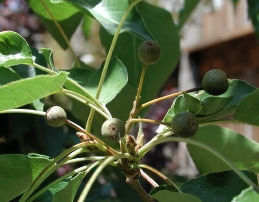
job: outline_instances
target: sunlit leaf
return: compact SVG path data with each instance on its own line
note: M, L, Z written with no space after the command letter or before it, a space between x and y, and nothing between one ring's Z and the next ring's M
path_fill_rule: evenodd
M246 202L259 201L259 193L252 188L254 187L250 187L245 189L238 195L239 196L234 197L232 201L230 202Z
M65 81L67 77L67 73L63 72L60 72L60 73L54 76L47 75L43 75L27 79L22 79L5 85L0 87L0 111L19 107L32 102L36 100L52 94L61 89L61 88Z
M88 1L66 0L60 1L62 0L52 0L52 2L69 2L77 6L80 10L86 14L91 15L111 34L114 35L120 22L122 17L126 11L129 5L128 0L103 0L98 2L100 3ZM125 22L123 25L121 32L125 32L126 31L131 33L145 40L150 40L155 41L154 37L150 33L147 29L140 13L134 7L127 17Z
M65 50L68 46L68 42L64 39L64 34L68 40L70 39L73 34L80 23L83 15L82 14L76 7L65 2L58 4L51 3L51 1L49 0L26 0L27 3L37 16L41 22L49 32L52 36L59 44Z
M32 64L33 62L32 58L32 54L29 46L25 39L22 36L15 32L11 31L2 31L4 32L0 32L0 66L11 66L19 64Z

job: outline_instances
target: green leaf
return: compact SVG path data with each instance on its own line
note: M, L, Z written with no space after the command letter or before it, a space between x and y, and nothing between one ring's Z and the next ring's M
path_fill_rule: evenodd
M218 151L230 161L232 162L240 169L248 170L259 174L259 162L258 160L259 144L252 140L250 140L243 136L229 129L216 126L205 126L200 128L199 128L198 132L190 139L193 139L203 143L213 148ZM229 167L217 157L208 152L203 149L188 144L187 147L190 154L197 168L201 174L220 171L229 170Z
M11 69L10 68L0 67L0 86L3 85L4 85L13 81L19 80L20 78L18 74Z
M80 23L83 15L82 14L77 8L72 5L65 2L58 4L54 4L49 1L51 0L26 0L26 1L42 23L46 28L52 36L59 44L63 49L67 49L68 45L62 33L63 32L67 38L69 40L73 34ZM55 24L55 21L61 26L59 27ZM52 14L53 18L49 15Z
M189 194L183 194L175 192L172 192L167 190L163 190L158 192L157 192L153 195L151 195L151 197L159 201L164 202L180 201L187 202L203 202L200 199L193 195Z
M128 0L101 0L98 4L94 5L88 5L92 3L86 1L68 0L62 0L68 2L69 2L77 6L84 13L88 15L91 14L110 34L114 35L120 22L123 15L127 9L129 5ZM121 30L121 33L126 31L131 33L139 37L144 40L150 40L155 41L154 37L150 33L146 27L141 15L134 7L127 17L125 21ZM54 2L63 2L60 0L51 0Z
M42 53L47 63L52 70L56 72L59 72L59 70L55 67L53 57L53 51L51 49L45 48L41 48Z
M60 201L64 202L68 201L67 202L73 201L78 188L81 182L85 175L85 173L83 172L81 172L79 173L73 177L70 177L58 183L53 186L47 191L41 195L36 199L35 200L36 202L45 201L60 202Z
M179 39L178 30L172 20L171 14L165 10L151 5L143 1L136 6L138 10L144 19L146 25L157 40L162 50L162 54L160 60L155 64L148 67L145 77L141 97L141 103L149 101L155 97L166 80L174 70L179 57ZM128 33L124 33L119 36L113 55L117 56L127 68L129 79L127 84L114 100L107 106L111 112L113 116L126 121L128 114L132 107L132 103L135 98L142 69L142 65L137 56L137 51L138 47L143 41L133 35ZM103 28L100 33L102 42L107 51L109 49L112 38ZM142 115L146 110L141 110Z
M222 97L214 96L210 96L212 97L205 98L205 99L201 101L201 108L199 112L198 111L197 116L206 116L211 115L221 110L228 105L228 103L232 100L234 96Z
M32 102L36 100L52 94L59 90L62 86L66 80L67 76L67 72L60 72L60 73L54 76L46 75L39 76L27 79L22 79L5 85L0 87L0 111L19 107Z
M259 10L259 1L255 0L247 0L248 6L248 13L249 17L252 21L256 35L257 35L257 38L259 38L259 20L258 16Z
M238 106L234 114L235 120L239 121L253 125L259 126L259 115L258 111L259 97L259 89L258 89L243 99L239 105Z
M191 14L200 1L198 0L185 0L184 5L184 6L180 11L179 15L179 19L178 26L180 30L184 24Z
M201 201L206 202L228 202L230 201L244 189L248 187L248 185L244 182L242 180L235 172L231 170L232 171L227 171L215 173L210 173L206 175L201 176L195 179L190 180L184 183L180 188L182 192L191 194L197 196ZM257 183L257 179L256 174L247 171L243 171L256 185Z
M11 31L2 31L4 32L0 32L0 48L1 46L0 53L0 66L10 66L20 64L32 64L33 62L32 58L32 54L29 46L26 41L22 36L15 32Z
M121 91L121 90L126 84L128 80L127 71L125 67L122 63L121 61L116 58L113 58L110 62L102 88L102 90L99 99L100 102L105 105L115 98L114 97ZM95 97L102 72L104 64L103 62L101 69L95 71L91 71L83 69L80 69L76 68L68 71L70 72L69 77L75 81L83 87L94 97ZM69 90L70 88L71 87L67 85L69 83L65 83L67 84L65 85Z
M48 157L40 155L35 154L31 154L27 156L19 154L7 154L3 155L0 155L0 174L1 172L0 179L1 183L0 184L0 193L5 193L0 195L0 201L8 201L14 198L19 195L27 189L32 182L38 175L51 161Z
M78 173L75 177L72 178L67 182L65 187L54 194L52 202L68 201L73 201L79 186L82 180L85 176L85 174L84 172L80 172L82 173Z
M228 97L232 97L232 98L229 102L224 108L217 112L213 114L206 116L202 117L198 117L199 122L204 122L216 120L224 117L230 115L232 115L235 111L240 102L248 95L252 93L252 92L256 90L256 88L248 84L244 81L236 79L232 79L234 80L229 80L229 87L227 91L223 94L216 97L224 97L227 99L224 101L227 101ZM201 98L212 97L209 95L205 92L204 92L200 94ZM224 104L224 103L225 102L221 103Z
M248 202L259 201L259 193L254 190L253 187L249 187L249 188L244 189L238 196L234 197L232 201L230 202Z

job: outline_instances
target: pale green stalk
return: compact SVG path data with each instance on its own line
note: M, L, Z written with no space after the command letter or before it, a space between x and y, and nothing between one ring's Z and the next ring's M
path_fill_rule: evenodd
M59 178L43 188L26 201L27 202L31 202L33 201L38 197L49 189L53 186L64 180L69 177L79 173L80 172L87 170L87 169L89 166L90 165L94 163L92 163L90 164L89 164L85 166L83 166L72 171Z
M94 97L84 88L75 81L73 79L67 78L67 82L68 81L74 85L78 88L93 100L90 101L92 102L98 106L102 109L104 109L106 111L108 110L104 107L103 106L99 101L97 101L99 100ZM36 68L41 70L51 75L56 75L57 73L36 63L31 64ZM106 113L108 114L107 111ZM88 99L87 97L86 99Z
M87 146L89 146L84 143L80 143L70 148L63 152L52 161L49 165L44 168L34 180L30 186L24 193L19 201L21 202L25 202L28 197L32 194L34 190L36 190L41 183L57 168L57 165L63 165L59 163L62 162L63 164L67 161L71 159L65 157L70 153L76 151L78 151L84 147ZM76 152L76 155L80 153L81 152ZM62 159L63 159L65 158L65 161L64 160L60 161ZM55 163L60 162L57 164ZM82 150L81 151L82 153Z
M212 153L214 155L220 159L225 163L242 179L247 185L252 186L258 191L259 191L259 189L257 185L256 185L242 172L231 162L228 160L220 153L216 150L208 146L203 143L190 139L177 137L167 137L158 139L155 138L153 139L141 148L138 151L139 159L140 159L152 148L158 144L159 144L167 142L187 142L185 143L191 144L204 149L208 152Z
M111 43L110 48L107 55L104 66L99 83L95 97L98 101L102 88L106 75L108 68L112 55L113 51L117 41L119 35L122 27L128 15L133 7L138 3L142 1L143 0L139 0L131 2L129 6L122 17L122 18L114 35L113 39ZM91 126L93 119L95 111L94 109L91 109L87 122L86 127L86 131L89 132L90 132Z
M88 181L78 200L78 202L84 202L93 184L102 171L107 165L116 160L126 158L131 158L132 156L128 154L120 154L120 155L108 157L105 159L95 171Z
M8 110L0 111L0 114L9 113L23 113L35 115L45 116L45 112L35 110L25 109L10 109Z

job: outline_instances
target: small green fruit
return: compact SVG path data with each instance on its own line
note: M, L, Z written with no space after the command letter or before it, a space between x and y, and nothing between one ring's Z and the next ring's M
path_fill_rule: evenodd
M66 113L63 108L62 108L58 106L55 106L51 107L46 111L45 116L45 120L47 124L53 127L59 127L65 124L66 124L67 120L67 116Z
M226 92L229 86L227 76L225 72L219 69L212 69L205 74L202 80L202 86L205 92L206 92L211 95L220 95Z
M161 53L161 49L159 45L156 42L152 41L145 41L139 46L138 51L138 56L141 62L146 65L150 65L155 63L159 60Z
M179 113L173 117L171 124L174 134L180 137L188 138L193 136L196 132L198 129L198 122L194 114L193 114L189 112L181 112Z
M125 135L125 127L124 123L120 120L116 118L112 118L107 120L106 120L103 124L101 128L101 133L105 140L112 142L119 142L121 138L123 138Z

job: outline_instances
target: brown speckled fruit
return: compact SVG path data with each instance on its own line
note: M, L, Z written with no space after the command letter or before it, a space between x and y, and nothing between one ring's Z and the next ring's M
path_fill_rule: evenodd
M146 65L150 65L156 63L159 59L161 55L161 49L159 45L156 42L152 41L145 41L139 46L138 51L138 56L141 62Z
M194 114L193 114L189 112L180 112L174 116L171 123L172 129L172 130L176 136L187 138L194 136L198 129L198 122Z
M226 92L229 86L227 76L225 72L219 69L212 69L205 74L202 80L202 86L205 92L206 92L211 95L220 95Z
M47 124L53 127L59 127L63 125L67 122L67 117L66 113L63 108L62 108L58 106L52 106L54 107L50 107L46 112L45 116L45 120Z
M119 142L121 138L123 138L125 135L125 126L123 122L119 119L115 118L113 118L106 120L103 124L101 129L101 133L105 140L112 142Z

